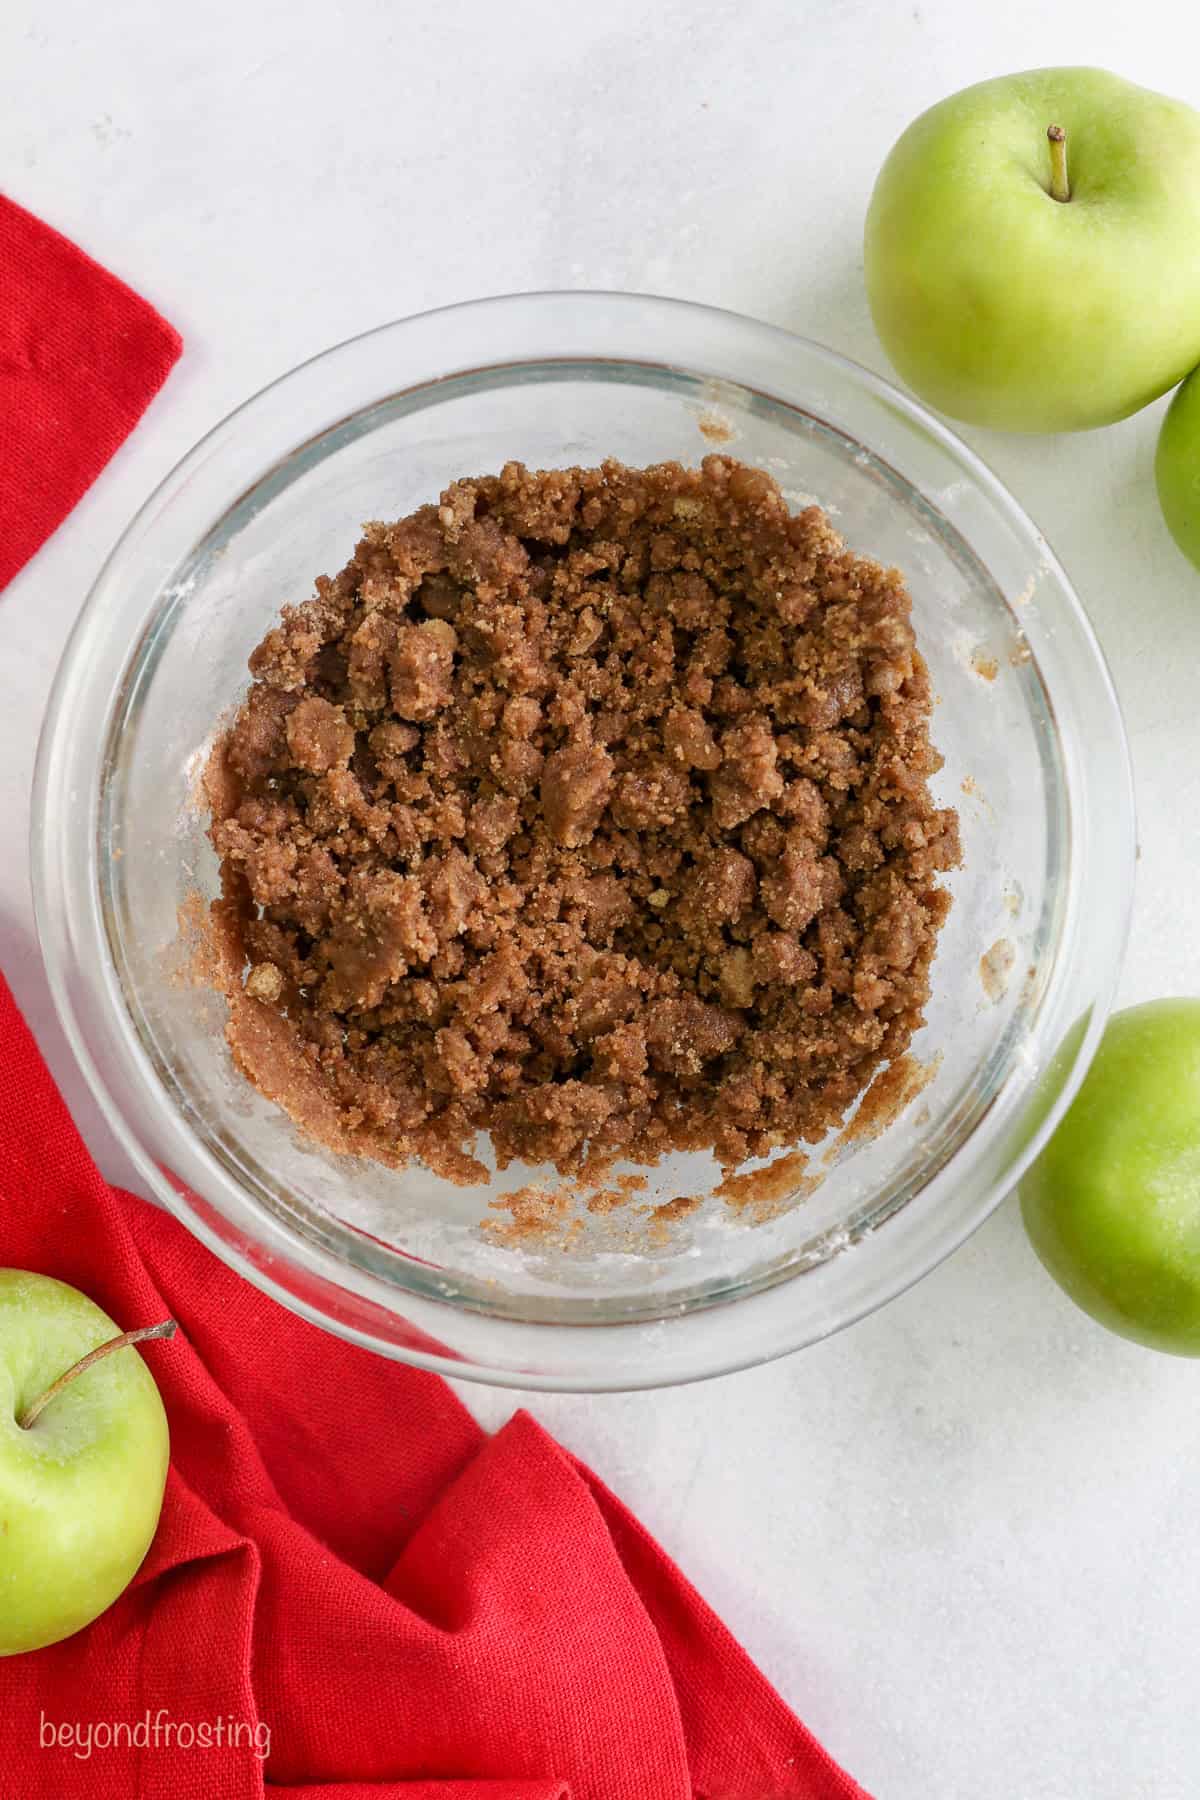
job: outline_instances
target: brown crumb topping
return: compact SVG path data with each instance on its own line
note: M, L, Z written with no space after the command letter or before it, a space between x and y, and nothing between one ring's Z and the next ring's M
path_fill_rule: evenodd
M459 482L406 520L369 525L349 565L291 608L251 656L252 689L211 758L205 785L224 888L215 915L245 979L232 985L229 1039L240 1070L324 1143L395 1165L416 1157L455 1181L485 1179L473 1140L487 1132L501 1167L517 1158L595 1177L619 1158L650 1164L669 1150L711 1149L726 1167L825 1135L888 1062L899 1063L923 1013L937 931L950 902L937 877L960 857L956 813L935 807L926 784L941 762L929 741L930 689L901 576L847 550L817 507L793 517L768 474L714 454L699 468L525 470Z

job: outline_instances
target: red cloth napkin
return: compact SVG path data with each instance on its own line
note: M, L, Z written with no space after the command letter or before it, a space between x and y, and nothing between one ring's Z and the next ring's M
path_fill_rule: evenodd
M354 1348L288 1313L221 1265L170 1216L108 1187L92 1163L0 976L0 1242L5 1263L50 1273L90 1293L124 1329L174 1315L183 1329L172 1343L144 1346L170 1415L173 1459L158 1536L134 1585L86 1632L43 1651L0 1660L0 1791L24 1799L252 1800L274 1786L307 1800L865 1800L769 1686L676 1567L612 1493L521 1412L489 1440L441 1380Z
M181 353L181 341L175 330L146 302L61 235L0 194L0 585L2 589L67 515L135 425Z
M137 1580L101 1620L64 1644L0 1662L0 1792L25 1800L71 1795L84 1800L253 1800L275 1787L307 1800L655 1800L866 1800L769 1687L682 1575L615 1497L521 1412L489 1441L441 1381L357 1350L292 1316L225 1269L168 1216L108 1187L94 1168L0 976L0 1253L7 1264L47 1271L88 1291L125 1327L175 1315L184 1334L146 1350L170 1415L173 1457L159 1532ZM0 587L63 519L137 420L180 353L179 337L150 307L64 239L0 196Z

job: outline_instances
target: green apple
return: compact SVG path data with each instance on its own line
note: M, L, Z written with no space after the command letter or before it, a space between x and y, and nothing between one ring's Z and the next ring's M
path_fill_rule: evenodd
M161 1508L169 1455L168 1426L158 1388L133 1344L148 1336L169 1336L175 1329L173 1321L125 1334L85 1294L51 1277L5 1268L0 1271L0 1656L36 1649L75 1633L105 1610L131 1581L153 1539Z
M1076 67L1032 71L984 82L951 96L920 116L897 141L877 179L865 227L865 266L869 303L880 338L900 375L933 407L975 424L1030 433L1086 429L1124 418L1166 391L1200 361L1200 113L1096 68Z
M1145 1345L1179 1354L1200 1355L1200 999L1152 1001L1113 1017L1079 1092L1051 1140L1021 1183L1021 1205L1028 1233L1042 1262L1071 1298L1102 1324Z
M1200 370L1195 370L1174 395L1163 423L1156 452L1156 478L1161 507L1167 524L1180 549L1200 569L1200 378Z

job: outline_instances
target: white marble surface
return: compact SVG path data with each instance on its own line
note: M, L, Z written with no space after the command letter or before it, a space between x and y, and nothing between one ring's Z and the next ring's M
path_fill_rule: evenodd
M60 532L0 600L0 958L106 1171L125 1175L53 1022L33 940L25 848L31 772L40 714L66 632L103 554L151 485L231 405L308 354L393 316L488 292L574 284L641 289L715 302L803 331L882 369L863 301L858 237L872 175L912 113L966 81L1040 63L1093 61L1200 103L1196 32L1179 0L1011 0L987 10L947 0L616 0L595 9L560 0L409 5L400 0L218 0L180 12L147 0L6 0L0 152L5 187L155 299L185 334L187 355L148 418ZM534 1410L634 1504L830 1747L881 1800L1185 1800L1200 1794L1200 1412L1197 1369L1117 1343L1068 1307L1032 1260L1010 1201L964 1251L907 1297L838 1339L774 1367L659 1396L545 1399ZM1021 441L968 433L1042 524L1085 596L1114 668L1135 747L1143 856L1125 999L1198 989L1196 672L1200 664L1200 582L1168 543L1151 491L1157 409L1086 440ZM467 1394L487 1423L507 1415L510 1395Z

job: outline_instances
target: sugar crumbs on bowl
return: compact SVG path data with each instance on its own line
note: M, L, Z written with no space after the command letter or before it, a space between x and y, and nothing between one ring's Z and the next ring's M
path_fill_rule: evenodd
M210 756L204 784L223 887L213 912L230 1008L227 1037L240 1072L324 1145L399 1167L414 1157L456 1183L487 1180L473 1144L486 1133L501 1169L518 1159L598 1183L618 1160L649 1166L672 1150L711 1150L724 1169L826 1136L886 1065L901 1067L928 998L931 959L950 898L938 877L960 860L957 814L932 800L931 690L902 576L848 549L816 506L794 515L768 473L713 454L701 465L532 471L512 462L497 476L461 480L404 520L369 524L348 566L284 613L252 655L250 692ZM566 1223L554 1189L503 1199L519 1228Z

